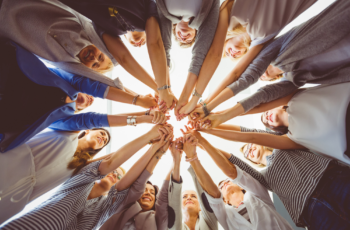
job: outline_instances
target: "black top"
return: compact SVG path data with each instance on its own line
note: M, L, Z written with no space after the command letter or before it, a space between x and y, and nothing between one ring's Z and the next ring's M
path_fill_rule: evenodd
M93 21L95 29L101 38L104 32L105 32L113 36L119 36L127 33L127 31L145 31L146 22L148 18L155 17L159 21L156 3L155 0L98 0L100 1L92 0L59 0L62 2Z

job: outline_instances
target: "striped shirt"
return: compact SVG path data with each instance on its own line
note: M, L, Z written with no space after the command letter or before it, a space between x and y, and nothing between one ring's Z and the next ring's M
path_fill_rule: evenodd
M101 196L87 201L87 199L96 180L102 179L105 175L100 175L98 168L102 160L91 163L85 167L76 175L67 180L51 198L44 202L32 211L13 221L2 227L5 230L35 230L39 229L48 230L61 230L77 230L98 229L109 217L113 215L127 194L128 189L118 192L113 185L107 196Z
M229 161L248 173L262 184L269 190L277 194L283 203L290 215L292 219L297 226L304 226L300 218L304 208L308 202L309 199L323 175L331 159L320 156L306 150L281 150L275 149L271 155L267 157L267 168L260 172L233 155L230 157ZM261 130L249 129L241 127L241 132L249 132L272 133Z
M247 221L251 223L250 219L249 214L248 212L245 204L242 204L236 209L240 215L244 217Z

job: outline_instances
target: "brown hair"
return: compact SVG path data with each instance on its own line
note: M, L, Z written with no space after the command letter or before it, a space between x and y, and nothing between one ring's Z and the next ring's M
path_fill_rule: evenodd
M198 32L195 28L195 35L193 39L190 43L183 43L179 40L177 39L176 32L176 28L177 24L173 24L172 27L172 31L175 38L175 42L176 40L178 44L181 48L187 48L191 47L194 43L196 39L197 33Z
M82 168L89 164L89 160L90 160L99 152L106 146L109 144L111 137L109 131L103 128L94 128L91 130L102 130L106 132L108 136L108 142L102 148L94 150L82 151L77 151L75 152L72 160L68 163L67 168L70 169L74 169L73 175L77 174ZM84 130L83 132L79 134L78 139L80 139L84 137L86 133Z
M265 167L266 165L259 163L261 164L256 163L252 161L248 158L245 159L247 159L252 163L260 167ZM244 148L249 144L248 143L244 144L240 149L240 151L244 156ZM264 149L269 151L273 152L274 149L270 147L263 146Z
M228 31L226 35L225 44L232 38L244 35L244 34L248 32L246 32L246 28L240 24L233 28L232 30ZM249 51L250 43L251 45L251 40L250 36L244 36L243 46L246 48L246 52L241 56L234 59L237 60L242 57ZM227 57L225 52L223 52L223 57Z
M280 126L276 127L268 124L268 122L264 122L263 120L263 116L264 112L261 117L261 120L265 127L278 133L282 135L283 135L287 133L288 133L288 127L286 126ZM289 107L287 106L284 106L281 108L285 110Z
M152 206L151 210L156 211L155 207L157 199L157 195L159 191L159 187L157 185L153 185L150 181L147 181L146 184L149 184L153 186L155 191L155 201L153 207Z

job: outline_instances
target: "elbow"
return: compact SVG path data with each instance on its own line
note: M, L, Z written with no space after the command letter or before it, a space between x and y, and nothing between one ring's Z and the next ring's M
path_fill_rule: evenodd
M232 179L236 179L237 175L237 172L235 167L233 166L224 171L224 173L227 177Z
M210 59L210 61L220 62L222 58L222 50L211 50L213 51L209 51L206 56Z

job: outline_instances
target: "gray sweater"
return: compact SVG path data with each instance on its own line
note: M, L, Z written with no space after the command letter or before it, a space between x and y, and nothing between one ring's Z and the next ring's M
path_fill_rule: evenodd
M192 60L188 71L198 76L204 60L213 40L216 30L218 22L219 16L220 0L202 0L201 8L199 14L190 22L189 26L197 30L197 34L196 39L194 46L192 50ZM169 13L166 7L164 0L156 0L157 4L160 21L160 25L161 33L166 53L168 67L170 64L170 51L172 44L171 40L172 34L172 25L181 22L181 17Z
M304 23L292 29L287 33L280 37L275 39L267 44L260 53L253 61L237 81L227 87L233 91L235 95L257 82L270 63L278 67L284 71L286 79L277 83L265 86L261 88L253 95L239 102L244 107L245 113L260 104L269 102L288 95L298 88L307 83L330 84L350 81L350 62L324 73L310 72L298 68L300 61L307 58L325 51L344 38L350 31L350 1L346 0L338 0L318 15Z

